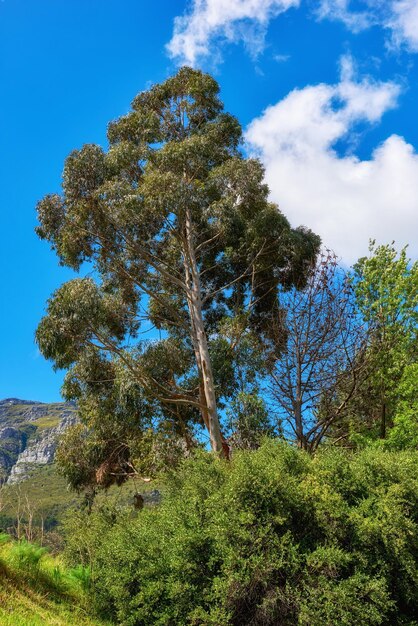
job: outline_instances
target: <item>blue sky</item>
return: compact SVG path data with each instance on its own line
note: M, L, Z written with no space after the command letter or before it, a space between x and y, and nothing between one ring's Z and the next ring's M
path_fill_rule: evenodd
M418 0L191 0L153 0L1 0L0 5L0 150L2 238L0 253L2 292L0 307L1 338L0 398L11 396L48 401L59 400L62 376L39 356L33 338L48 297L70 275L34 233L36 202L46 193L59 191L63 162L69 151L91 141L105 146L106 123L127 111L133 95L173 73L182 62L213 72L220 84L226 108L237 116L245 129L248 154L257 154L264 163L272 197L294 224L304 223L323 236L324 243L334 248L348 265L367 251L368 238L410 245L411 256L418 257Z

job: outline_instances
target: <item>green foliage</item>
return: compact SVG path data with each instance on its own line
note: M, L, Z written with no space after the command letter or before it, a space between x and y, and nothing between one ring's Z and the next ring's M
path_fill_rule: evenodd
M10 535L9 535L6 533L0 533L0 546L4 544L9 542L10 540Z
M227 413L229 422L228 426L231 433L231 442L234 449L254 449L258 447L265 436L274 436L278 430L272 422L268 410L262 397L254 393L240 392L233 400Z
M401 383L406 368L416 362L417 357L416 344L418 325L418 262L413 263L408 259L405 248L398 253L393 245L376 246L373 241L370 246L370 255L359 260L355 266L352 281L359 310L369 330L369 344L366 357L369 374L363 388L363 395L359 394L355 401L354 413L361 418L353 421L356 431L363 421L362 433L372 439L378 437L385 439L398 411L404 414L408 409L403 398L403 405L398 407L405 390L401 389L407 382Z
M46 554L46 549L42 547L29 543L22 539L20 542L13 544L9 552L9 561L15 568L25 571L27 575L35 575L38 573L42 557Z
M393 244L376 246L374 242L370 242L370 257L363 257L354 265L354 286L360 308L364 318L368 322L383 335L383 330L391 337L394 332L407 340L415 334L418 313L417 309L418 303L418 262L412 264L404 248L398 253Z
M124 509L100 508L85 518L80 517L68 522L67 551L69 558L91 565L94 600L100 610L126 626L161 626L169 624L228 626L263 625L344 626L413 625L418 608L418 516L418 457L416 452L391 452L371 449L351 455L340 450L326 450L314 457L279 442L267 441L258 450L237 452L229 465L203 452L185 463L167 484L161 506L135 514Z
M38 205L38 236L50 242L61 263L78 271L86 260L92 265L94 278L76 278L63 285L50 297L46 314L35 333L42 354L58 368L70 369L63 389L67 398L76 399L93 444L83 458L92 464L81 470L75 481L102 475L105 462L112 463L124 438L125 447L118 468L106 474L122 476L132 458L126 443L149 429L169 431L189 442L197 425L208 430L212 448L220 455L226 454L217 407L229 401L237 390L240 342L232 342L221 336L221 326L237 317L247 322L245 330L270 341L270 322L278 307L278 287L302 286L319 247L319 238L304 227L293 229L278 207L269 202L262 165L255 159L245 159L241 150L242 130L236 118L223 111L218 84L211 76L184 66L176 75L140 94L133 100L131 112L108 125L108 148L88 144L68 155L64 168L62 194L47 195ZM163 332L160 341L139 341L138 332L144 322ZM96 432L99 423L109 425L109 432ZM113 428L119 419L122 423L116 437Z
M405 366L398 388L398 400L395 414L393 420L393 427L390 429L386 443L387 447L398 449L418 449L418 395L417 391L418 385L418 363L413 363Z
M0 623L5 626L77 626L81 623L85 626L97 626L102 623L90 617L87 592L89 585L90 574L87 568L80 566L76 568L66 568L59 557L51 557L45 549L25 541L15 542L8 536L1 536L0 544Z

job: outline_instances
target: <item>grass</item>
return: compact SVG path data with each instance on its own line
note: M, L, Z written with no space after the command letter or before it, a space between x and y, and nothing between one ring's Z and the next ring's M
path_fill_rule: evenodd
M64 566L59 557L53 557L44 549L30 543L13 541L6 535L0 535L0 625L6 626L105 626L106 623L95 618L89 614L87 589L89 581L88 570L81 568L69 569Z
M50 429L54 428L58 426L60 422L60 416L55 414L49 414L38 418L30 422L36 426L37 426L38 430Z
M55 463L35 468L28 479L13 485L5 485L1 494L4 504L2 515L11 516L15 514L16 503L19 497L23 501L27 499L33 504L36 511L35 518L53 516L59 522L63 514L69 507L79 504L83 497L68 488L66 478L58 473ZM133 502L134 494L138 491L145 494L159 487L155 480L150 483L145 483L140 480L130 480L120 487L114 486L107 491L97 494L97 501L102 503L108 500L125 504Z

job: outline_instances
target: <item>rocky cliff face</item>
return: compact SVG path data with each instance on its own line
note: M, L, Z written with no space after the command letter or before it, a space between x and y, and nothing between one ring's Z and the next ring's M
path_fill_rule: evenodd
M24 401L13 397L0 401L0 482L17 483L27 478L33 470L40 466L53 463L59 437L65 429L76 421L77 417L75 406L69 403L56 403L50 404Z

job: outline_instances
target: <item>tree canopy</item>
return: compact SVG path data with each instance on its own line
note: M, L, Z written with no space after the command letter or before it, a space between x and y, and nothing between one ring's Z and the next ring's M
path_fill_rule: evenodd
M285 423L288 436L296 441L298 446L314 452L325 437L329 440L332 426L333 441L338 440L341 436L337 426L349 403L358 390L365 376L364 350L367 344L365 325L358 310L354 292L347 273L339 266L335 254L328 250L323 250L319 256L316 265L311 268L306 284L302 289L293 288L280 294L280 301L285 310L286 348L275 353L274 367L269 372L270 382L268 386L273 405Z
M114 408L129 399L138 426L156 428L156 424L169 422L177 432L189 431L194 422L206 426L212 449L222 456L228 454L219 414L220 403L231 398L237 390L231 373L236 365L241 339L255 332L258 341L273 342L271 320L279 318L278 289L303 286L319 249L319 238L304 227L293 229L278 207L269 201L262 165L256 160L246 158L241 148L242 132L236 117L224 112L217 82L207 74L185 67L167 81L139 94L133 101L131 112L108 125L108 148L88 144L72 152L65 162L62 193L48 195L38 203L38 236L49 241L62 264L81 272L87 262L90 277L78 277L64 284L52 296L36 335L41 352L58 367L69 369L64 388L65 395L79 401L82 417L87 421L94 405L97 411L118 415ZM151 405L152 420L143 404Z
M367 390L363 398L362 407L357 407L372 428L377 426L379 437L385 439L394 419L398 404L402 397L403 379L418 358L416 346L418 326L418 262L412 263L405 247L398 253L393 244L377 246L371 241L369 256L361 258L354 266L352 281L359 311L368 327L369 341L367 353L367 361L369 372L365 386ZM360 393L359 397L360 403L362 398Z

